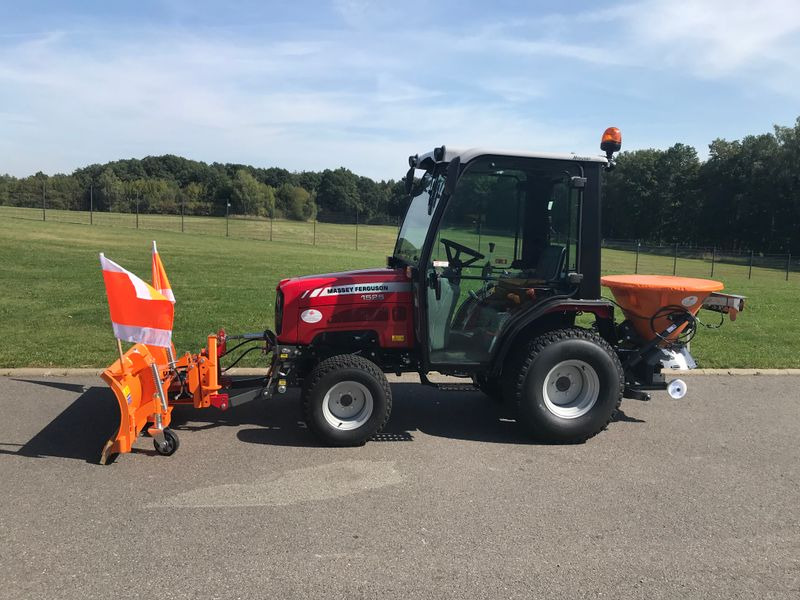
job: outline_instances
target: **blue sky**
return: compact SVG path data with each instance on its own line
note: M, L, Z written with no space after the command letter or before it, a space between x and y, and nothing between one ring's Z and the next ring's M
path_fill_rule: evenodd
M343 0L320 2L218 2L175 0L124 2L3 1L0 25L0 171L18 175L63 172L94 162L167 153L210 162L237 162L296 170L344 167L377 178L398 178L409 155L441 144L596 153L603 128L614 124L623 130L623 149L664 148L678 142L694 145L704 157L710 140L770 131L773 124L792 125L800 113L800 0L725 0L614 2L455 2L447 0L426 3Z

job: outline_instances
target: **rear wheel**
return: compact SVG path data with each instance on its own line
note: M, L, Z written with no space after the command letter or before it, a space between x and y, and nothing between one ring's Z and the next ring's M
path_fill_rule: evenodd
M303 390L304 415L307 425L317 437L327 444L338 446L360 446L381 430L388 420L391 409L391 391L386 377L374 363L358 355L338 355L320 362L312 371Z
M538 439L563 443L579 443L595 435L605 428L620 404L624 387L624 372L616 353L604 339L590 331L574 328L547 332L530 343L517 370L514 383L520 423Z

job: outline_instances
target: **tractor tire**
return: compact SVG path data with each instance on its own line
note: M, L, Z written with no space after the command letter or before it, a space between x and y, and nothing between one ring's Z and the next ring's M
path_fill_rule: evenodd
M590 331L578 328L569 328L547 332L529 343L514 372L513 387L518 410L518 419L522 426L538 440L553 443L581 443L605 429L620 405L624 388L624 371L616 353L604 339Z
M312 371L306 380L302 394L305 420L308 427L322 442L332 446L360 446L383 429L390 416L392 404L392 396L389 384L383 372L372 362L360 356L347 354L330 357L320 362Z

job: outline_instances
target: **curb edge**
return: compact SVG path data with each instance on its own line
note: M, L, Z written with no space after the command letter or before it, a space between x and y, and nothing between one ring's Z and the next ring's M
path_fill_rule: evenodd
M800 376L800 369L749 369L745 368L711 369L698 368L693 370L679 370L665 371L663 375L688 376L703 376L708 375L725 376ZM40 368L0 368L0 377L66 377L89 376L99 376L103 369L99 368L64 368L60 367ZM266 369L252 368L235 368L230 371L231 375L256 376L264 373ZM416 379L416 373L409 373L405 376L411 375Z

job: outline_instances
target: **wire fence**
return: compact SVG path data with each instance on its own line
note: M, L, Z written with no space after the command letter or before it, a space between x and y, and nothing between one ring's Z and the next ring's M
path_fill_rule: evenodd
M733 277L750 279L768 276L790 281L792 274L800 273L800 257L789 254L767 254L751 250L743 252L724 252L713 246L684 246L679 244L663 245L652 245L633 240L619 240L603 239L603 250L611 251L604 254L604 264L612 261L616 270L628 272L712 278ZM613 254L613 260L605 260Z
M162 213L88 211L8 206L0 206L0 216L7 218L90 225L105 227L121 227L279 242L295 243L336 248L391 253L401 220L395 216L364 219L357 213L337 213L328 211L317 219L303 221L246 215L228 214L224 216L202 216Z
M365 219L357 213L321 212L315 220L303 221L232 214L221 216L200 216L171 213L115 212L91 210L73 210L0 205L0 218L80 224L103 227L121 227L309 245L390 254L395 242L401 219L397 217L381 216ZM798 281L800 270L800 257L789 254L767 254L756 251L726 252L711 246L655 245L633 240L603 239L603 271L609 273L643 273L712 278L734 277L743 279L766 278Z

